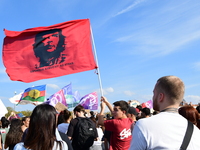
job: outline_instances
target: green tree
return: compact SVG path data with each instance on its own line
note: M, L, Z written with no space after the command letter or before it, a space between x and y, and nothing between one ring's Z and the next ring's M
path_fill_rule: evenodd
M11 115L11 112L15 112L15 114L17 114L22 113L24 117L25 116L30 116L32 113L33 112L29 110L23 111L17 111L19 112L15 111L14 110L12 107L7 107L8 112L9 113L5 114L6 119L7 118Z

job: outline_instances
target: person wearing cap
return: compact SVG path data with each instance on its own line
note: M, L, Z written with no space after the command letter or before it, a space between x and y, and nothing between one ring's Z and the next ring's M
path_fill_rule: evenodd
M131 131L132 131L137 120L136 121L136 116L137 118L138 113L137 109L133 107L129 107L127 114L127 117L133 120L133 122L131 126Z
M130 118L135 122L137 121L136 118L138 114L138 113L137 109L133 107L129 107L127 114L127 117Z

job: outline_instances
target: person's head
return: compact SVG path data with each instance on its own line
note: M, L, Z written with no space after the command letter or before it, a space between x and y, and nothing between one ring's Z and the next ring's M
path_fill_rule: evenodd
M138 114L137 110L135 110L137 109L133 107L129 107L127 114L127 117L133 119L135 121Z
M186 105L181 107L178 109L179 114L183 116L185 118L191 122L195 125L197 125L198 122L200 118L198 111L192 106L190 105Z
M12 118L10 127L9 131L13 131L11 130L15 131L17 130L21 131L21 120L19 119L13 119Z
M111 120L112 118L111 114L107 113L109 114L106 114L106 120Z
M30 117L30 122L27 135L24 142L25 147L31 149L40 149L47 150L52 149L53 145L54 145L54 141L56 141L56 137L55 133L57 125L57 114L56 110L53 106L46 104L40 104L35 107Z
M129 105L126 101L120 100L122 101L117 101L112 104L114 105L113 112L113 116L115 119L126 118L127 117L128 107L129 109Z
M24 117L22 119L22 125L26 126L24 127L29 127L30 119L30 117L28 116Z
M196 108L196 109L200 115L200 106L199 104Z
M95 115L94 111L90 111L90 115L91 117L95 116Z
M74 115L77 117L85 117L85 109L82 105L78 105L74 108L73 112L74 110Z
M151 114L151 112L149 108L146 107L142 109L141 112L141 117L144 118L149 117Z
M71 119L71 112L67 110L63 110L65 111L61 111L58 117L58 124L64 123L68 123Z
M154 110L153 113L153 115L159 114L159 111Z
M8 127L10 123L11 122L4 117L2 117L1 120L2 128L8 128Z
M153 109L159 111L161 111L159 110L164 108L162 107L174 106L178 107L181 102L182 102L184 94L184 85L183 81L179 78L175 76L165 76L158 79L153 91Z
M60 59L61 55L61 51L62 53L65 49L65 38L62 34L62 30L58 29L53 29L49 30L41 32L38 33L35 38L35 43L33 44L35 56L39 58L40 66L38 67L48 66L55 65L53 64L57 63L59 57Z
M20 142L22 138L23 132L21 128L21 120L19 119L12 119L11 122L11 124L8 132L6 136L5 144L5 148L10 147L8 146L14 145Z
M137 105L136 107L140 112L142 110L142 106L141 105Z

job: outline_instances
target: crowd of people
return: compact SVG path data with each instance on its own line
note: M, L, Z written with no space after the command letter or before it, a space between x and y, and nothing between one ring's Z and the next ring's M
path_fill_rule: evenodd
M116 101L112 105L107 98L103 96L101 97L100 112L98 113L91 112L87 113L83 106L79 105L74 108L73 113L67 110L59 111L52 106L47 104L40 104L35 107L30 117L28 116L18 119L13 111L8 118L4 117L1 118L0 141L0 149L13 150L159 150L163 149L168 150L177 150L182 149L195 150L200 149L199 136L200 138L200 105L196 107L196 108L190 105L179 106L183 99L185 89L184 84L181 79L175 76L165 76L158 79L153 90L153 112L148 108L142 108L140 104L136 107L130 107L128 103L124 100ZM107 106L110 112L104 112Z

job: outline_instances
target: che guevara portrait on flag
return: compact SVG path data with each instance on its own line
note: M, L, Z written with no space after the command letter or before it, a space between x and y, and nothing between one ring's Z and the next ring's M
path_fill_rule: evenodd
M35 43L33 44L33 48L35 56L37 57L39 61L39 65L37 64L36 63L35 68L38 68L46 66L51 66L55 64L59 64L65 61L66 57L66 54L62 54L62 53L65 49L65 36L62 35L62 30L60 29L51 29L53 30L42 31L44 32L39 32L35 37Z
M91 37L90 24L89 19L82 19L80 20L74 20L61 23L49 26L43 27L38 27L26 29L22 31L12 31L4 29L5 35L3 47L3 62L6 68L6 71L11 80L16 81L29 82L66 75L95 69L97 68L92 49Z

